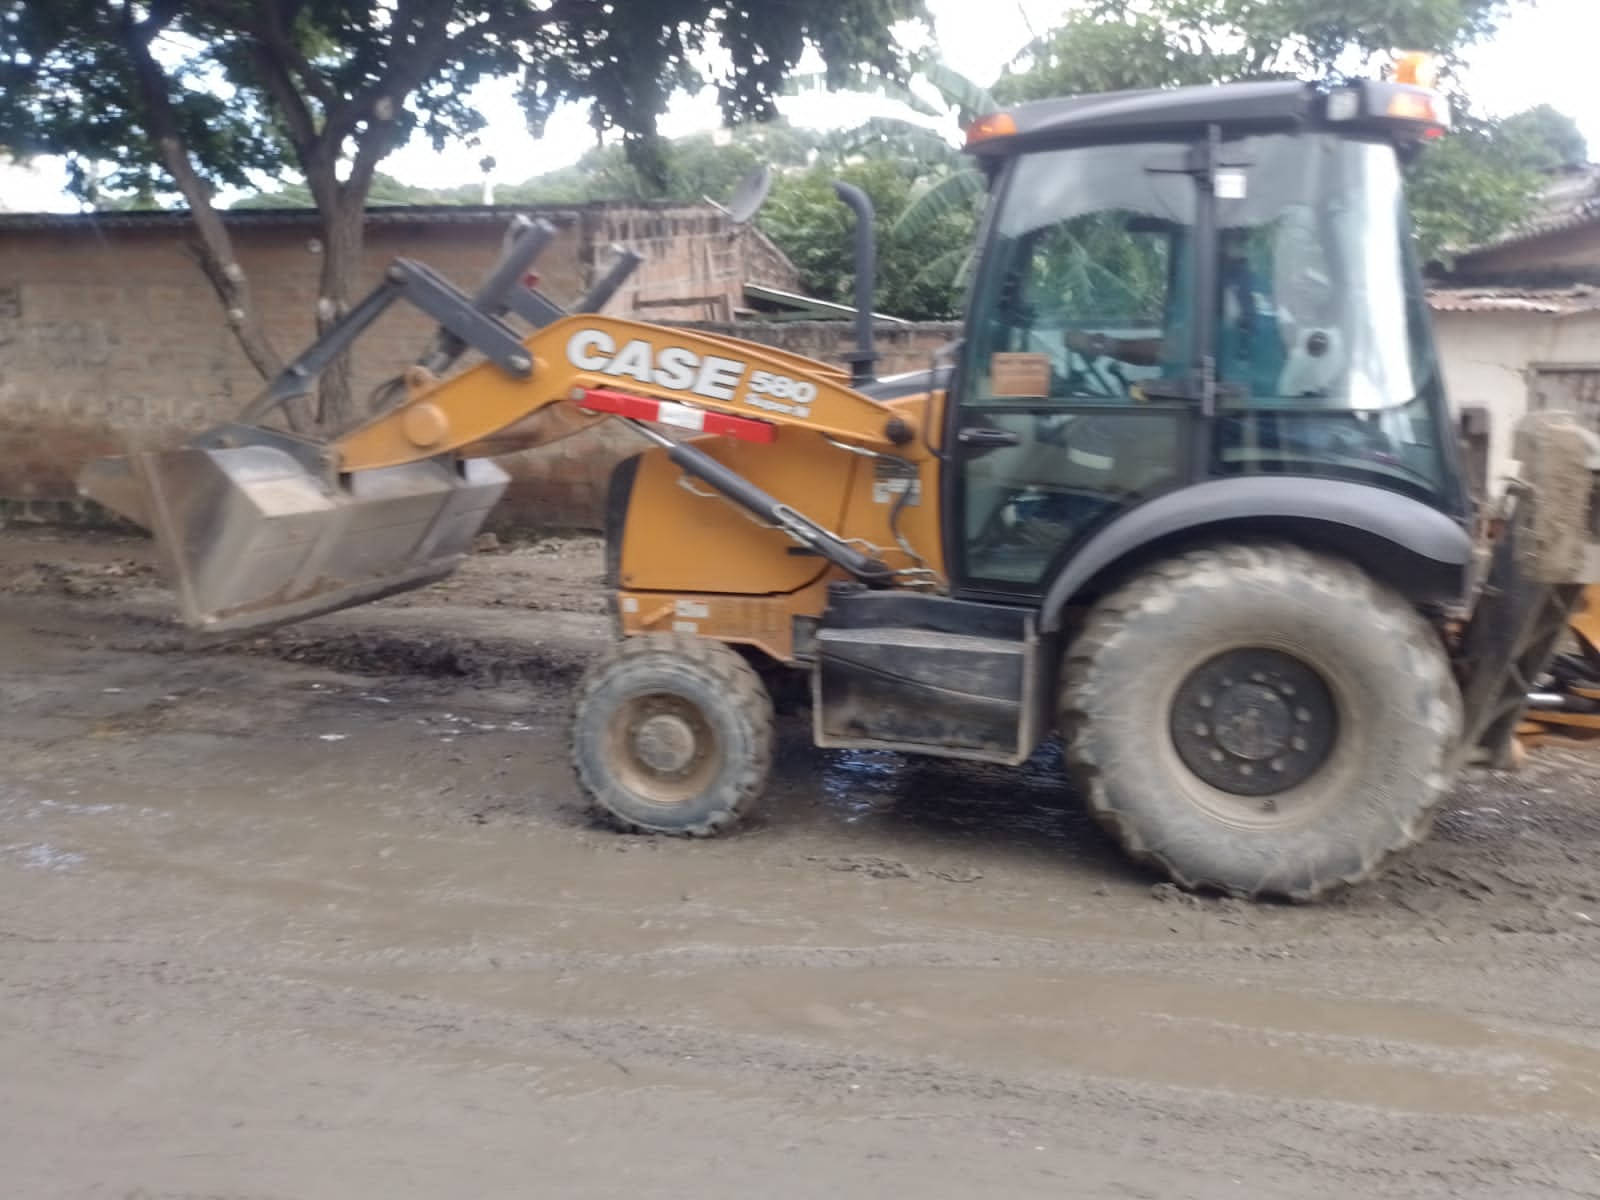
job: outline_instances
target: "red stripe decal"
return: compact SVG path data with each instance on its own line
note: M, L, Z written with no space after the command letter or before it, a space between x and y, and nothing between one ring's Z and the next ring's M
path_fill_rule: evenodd
M771 423L717 412L677 403L638 396L610 389L578 389L572 398L578 406L589 411L610 413L629 418L667 424L678 428L701 429L706 433L759 443L770 443L775 440L776 428Z

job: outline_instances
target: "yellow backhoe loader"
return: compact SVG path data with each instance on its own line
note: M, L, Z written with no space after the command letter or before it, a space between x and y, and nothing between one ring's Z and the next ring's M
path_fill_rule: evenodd
M1600 740L1600 585L1588 588L1570 624L1570 651L1556 656L1542 685L1529 694L1527 714L1519 731L1519 745L1526 750L1549 743L1586 743Z
M257 630L437 580L458 564L507 481L492 459L603 419L622 420L653 445L617 468L605 519L619 643L587 673L575 701L572 755L582 789L625 827L700 836L728 826L764 792L773 744L771 682L788 674L807 682L815 743L1020 764L1056 734L1085 803L1128 852L1185 886L1306 899L1371 875L1390 854L1421 839L1457 768L1472 759L1503 760L1588 582L1600 580L1600 441L1563 414L1543 414L1518 432L1522 478L1505 535L1480 555L1403 202L1401 164L1450 123L1444 100L1410 81L1269 82L1040 101L980 119L967 136L990 190L962 339L926 372L875 380L870 335L871 221L862 195L839 186L857 212L857 311L865 326L849 371L750 343L596 314L633 261L627 258L570 312L523 283L549 228L529 225L474 296L409 260L285 371L236 422L198 434L181 449L91 464L84 492L155 532L188 624L221 635ZM404 299L442 326L387 408L328 440L287 433L274 416L386 307Z

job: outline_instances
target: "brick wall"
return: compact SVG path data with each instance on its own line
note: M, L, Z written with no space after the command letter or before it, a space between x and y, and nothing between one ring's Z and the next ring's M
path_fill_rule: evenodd
M170 446L202 427L234 417L260 387L195 263L188 225L161 216L121 214L97 218L8 218L0 223L0 516L67 516L75 510L75 473L90 458L134 447ZM731 312L746 278L782 288L794 288L794 268L752 229L734 230L719 213L694 206L647 205L540 211L560 232L538 264L543 289L560 302L572 301L608 263L611 243L630 244L648 255L646 267L607 311L679 320ZM281 353L292 356L312 338L319 266L316 223L300 213L238 217L232 235L269 335ZM626 430L603 428L509 462L514 478L507 515L559 524L591 524L597 517L608 465L634 445ZM372 220L367 232L363 291L377 281L384 266L398 255L420 259L469 291L497 256L509 214L459 211ZM354 360L358 398L413 359L432 333L429 322L409 306L399 306L357 342Z

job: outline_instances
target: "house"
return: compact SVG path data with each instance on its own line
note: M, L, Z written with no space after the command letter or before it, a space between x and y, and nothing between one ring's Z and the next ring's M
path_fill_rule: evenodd
M1428 296L1447 385L1458 412L1480 409L1488 414L1490 484L1512 472L1511 432L1522 414L1541 407L1571 407L1586 415L1590 425L1600 432L1600 164L1567 168L1555 175L1532 218L1503 236L1459 255L1448 272L1438 277Z

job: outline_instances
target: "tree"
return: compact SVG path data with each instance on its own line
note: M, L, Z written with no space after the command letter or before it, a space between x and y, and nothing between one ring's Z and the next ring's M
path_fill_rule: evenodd
M634 164L656 179L662 172L654 123L676 91L706 82L695 65L707 49L719 45L728 64L714 79L725 117L771 116L774 95L807 46L816 46L836 83L855 67L895 76L904 69L891 26L923 15L921 0L808 0L806 4L730 5L714 0L665 0L625 4L607 0L52 0L0 0L0 129L23 151L65 154L74 165L77 189L180 195L194 219L201 263L250 362L267 377L283 362L263 329L213 197L219 185L249 186L253 173L300 176L322 220L324 253L317 319L323 329L345 310L360 260L364 210L383 158L417 134L437 144L476 136L484 122L467 97L473 85L492 78L516 78L530 123L536 130L559 102L588 101L596 131L619 130ZM348 380L336 372L323 390L321 422L336 427L350 420ZM102 162L112 169L96 182L89 166Z
M995 85L995 95L1007 103L1045 97L1124 89L1222 82L1253 78L1322 77L1359 74L1398 48L1432 51L1452 60L1462 49L1491 35L1505 12L1530 0L1291 0L1086 0L1058 27L1028 47Z
M501 190L502 200L515 203L576 202L595 200L673 200L694 203L706 198L725 202L739 182L754 167L763 162L779 168L805 165L822 141L821 135L776 121L740 124L721 137L701 132L661 143L657 157L658 170L650 174L629 158L624 147L613 143L591 149L573 165Z
M1504 119L1498 126L1498 135L1534 169L1542 170L1583 165L1589 160L1587 142L1577 124L1571 117L1545 103Z
M367 199L367 207L383 205L460 204L476 202L482 185L465 185L444 189L432 189L408 185L381 172L376 172ZM294 182L273 191L254 193L237 200L230 207L234 209L301 209L315 207L314 195L304 182Z
M1525 0L1291 0L1084 0L1056 27L1020 50L988 90L932 57L917 63L917 75L937 93L943 107L901 83L867 78L860 86L905 103L919 114L962 125L996 106L1069 95L1269 78L1338 78L1369 74L1398 47L1432 50L1456 66L1462 49L1490 35L1506 12ZM1541 169L1582 161L1587 151L1573 121L1545 106L1497 123L1466 117L1459 132L1429 150L1410 169L1410 189L1420 248L1429 258L1492 236L1526 216L1541 185ZM942 279L952 293L970 253L945 238L965 213L967 222L983 187L979 173L952 150L925 159L921 179L889 231L896 240L951 247L923 260L922 280ZM927 129L890 122L901 129L901 152L911 134L927 137ZM933 227L945 222L945 237L929 236ZM1458 111L1470 110L1463 97L1455 96Z

